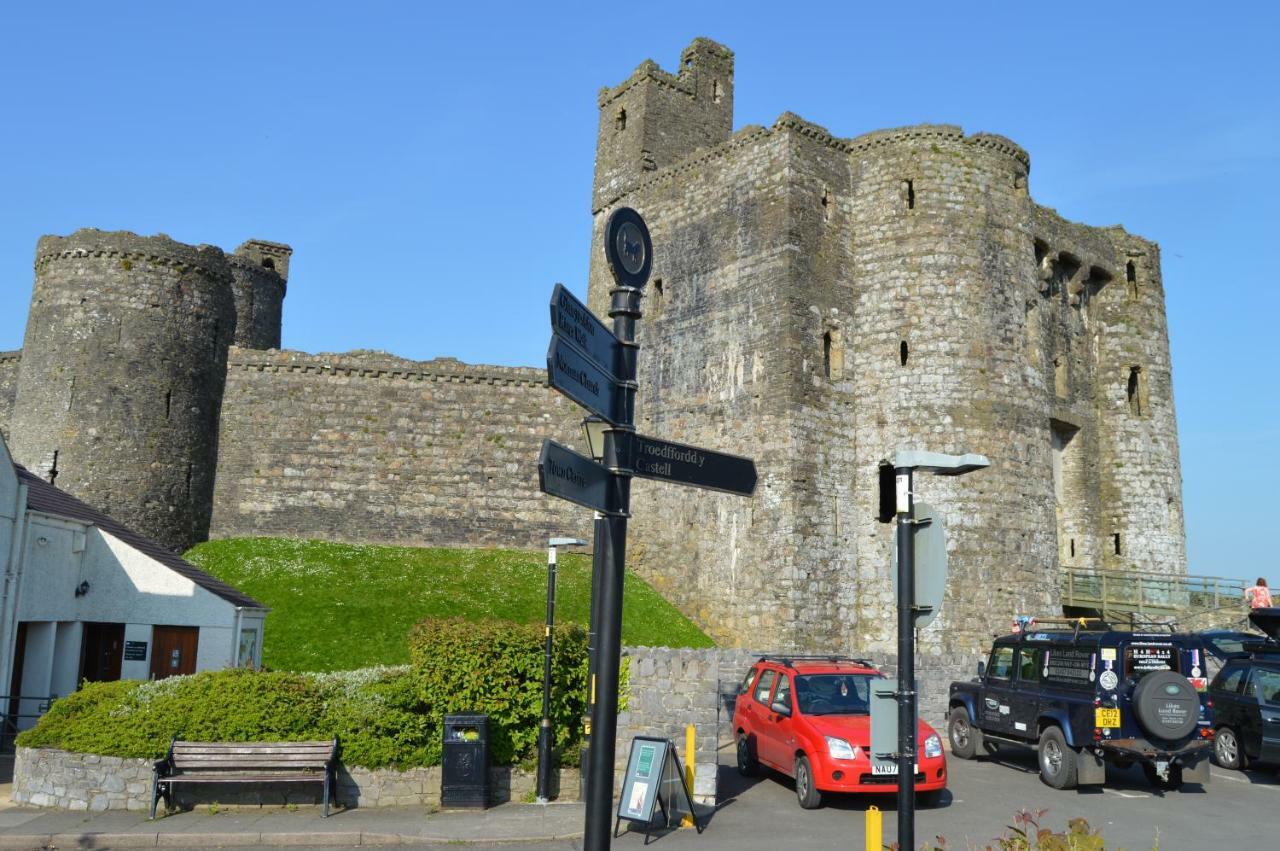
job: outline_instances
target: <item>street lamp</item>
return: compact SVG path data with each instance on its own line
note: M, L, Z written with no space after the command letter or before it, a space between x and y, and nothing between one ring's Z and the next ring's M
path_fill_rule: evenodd
M553 731L550 716L551 707L552 633L554 621L555 584L558 547L585 546L587 542L578 538L554 537L548 541L548 579L546 613L546 625L544 645L544 663L542 717L538 741L538 765L536 783L536 794L538 803L547 803L549 799Z
M604 515L594 511L593 534L593 549L590 606L588 629L588 688L583 719L583 735L579 760L580 776L580 799L585 801L589 764L588 754L592 734L590 721L595 704L597 663L596 654L599 619L603 548L598 543L604 539ZM612 426L596 413L583 418L582 424L589 455L598 462L603 460L604 452L605 432Z
M913 474L917 470L945 476L958 476L987 467L990 463L986 457L976 454L954 455L923 451L897 451L892 462L882 461L881 497L882 519L887 505L892 505L897 524L898 604L898 847L906 849L914 848L914 800L917 697L915 689L914 656L915 599L914 506ZM886 493L889 484L887 473L891 463L893 474L893 496Z

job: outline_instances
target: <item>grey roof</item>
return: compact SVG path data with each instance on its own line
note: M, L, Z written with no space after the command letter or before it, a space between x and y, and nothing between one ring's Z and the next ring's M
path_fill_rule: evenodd
M137 533L28 471L16 463L14 468L20 480L28 485L28 506L33 510L95 526L115 537L213 594L238 607L263 609L267 607L228 584L209 575L156 542Z

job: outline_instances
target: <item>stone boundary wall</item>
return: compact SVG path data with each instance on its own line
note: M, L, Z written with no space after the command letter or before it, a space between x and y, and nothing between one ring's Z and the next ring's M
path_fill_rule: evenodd
M18 372L21 360L21 350L16 351L0 351L0 433L7 442L9 438L9 428L17 386Z
M123 758L18 747L10 800L19 805L77 811L150 810L153 760ZM405 770L338 767L335 801L341 807L440 806L441 770L438 766ZM289 784L193 785L178 788L176 802L185 807L214 804L221 806L281 806L291 804L313 805L322 803L322 786ZM533 794L537 783L534 773L506 767L493 767L490 771L490 804L524 800ZM565 768L558 775L559 801L577 801L579 785L577 770Z
M583 449L582 409L546 386L543 369L467 365L455 360L411 361L374 351L327 355L231 348L222 410L211 538L264 535L420 546L465 546L542 547L550 535L589 536L590 512L539 492L537 459L544 436Z

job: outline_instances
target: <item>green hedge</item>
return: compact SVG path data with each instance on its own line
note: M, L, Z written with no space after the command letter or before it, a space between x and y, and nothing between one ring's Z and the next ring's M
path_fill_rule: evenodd
M452 618L425 620L415 627L409 641L414 679L433 726L440 727L446 713L475 711L489 715L490 754L494 764L515 764L535 757L541 715L545 625L519 624L497 621L476 622ZM580 626L557 626L553 641L552 717L556 749L566 761L576 757L587 684L587 634Z
M282 741L340 737L342 762L349 766L402 768L440 764L443 715L456 711L479 711L490 715L491 760L496 765L533 761L541 709L543 627L496 621L480 622L451 619L422 622L410 637L414 665L329 673L299 673L223 670L150 682L130 681L85 684L80 690L56 701L38 724L18 737L18 745L124 757L163 757L171 737L210 741ZM565 763L575 763L586 689L586 635L580 627L566 626L556 628L552 710L558 747Z

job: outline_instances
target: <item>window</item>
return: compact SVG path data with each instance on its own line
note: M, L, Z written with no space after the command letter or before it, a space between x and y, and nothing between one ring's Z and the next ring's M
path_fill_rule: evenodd
M751 694L754 683L759 672L758 669L753 667L748 672L740 688L740 694Z
M1213 687L1232 693L1238 693L1246 671L1246 666L1242 664L1236 664L1225 667Z
M1130 366L1126 390L1127 402L1131 415L1141 417L1146 416L1149 412L1146 376L1141 366Z
M621 131L626 129L627 116L625 108L619 108L615 117L615 130Z
M237 663L237 667L248 668L256 667L257 655L258 632L256 628L245 628L240 631Z
M779 677L776 692L773 703L780 703L790 709L792 705L791 698L790 682L787 675L784 674Z
M993 679L1008 680L1012 678L1014 648L1010 646L1004 646L993 649L988 668L988 677Z
M719 80L713 80L712 95L713 102L718 103L722 101L723 96L721 84Z
M902 186L902 193L908 209L914 209L916 200L913 180L908 179L903 181Z
M864 715L869 712L870 700L870 682L874 677L858 674L814 674L797 676L795 689L796 703L801 713L817 715Z
M1113 550L1115 555L1122 555L1121 540L1121 533L1113 533Z
M823 361L825 377L831 380L841 380L844 360L841 333L838 328L832 328L823 333Z
M776 672L772 670L766 670L761 675L755 691L755 699L759 702L766 705L770 704L768 699L776 676Z
M1039 682L1041 669L1040 661L1041 653L1040 649L1024 647L1018 650L1018 660L1019 680L1023 682Z
M1126 647L1124 652L1125 676L1140 676L1157 671L1166 671L1180 672L1179 654L1172 644L1158 644L1143 642L1135 642Z
M909 347L906 340L901 340L899 348L899 358L901 366L906 366L909 358Z
M1256 668L1249 684L1254 687L1254 693L1265 703L1272 705L1280 705L1280 671L1263 668Z

